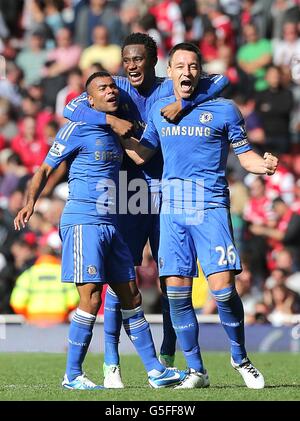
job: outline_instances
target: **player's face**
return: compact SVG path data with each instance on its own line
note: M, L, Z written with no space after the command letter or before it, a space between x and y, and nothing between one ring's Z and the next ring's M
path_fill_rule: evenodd
M92 107L99 111L108 112L115 112L118 107L119 91L112 77L96 77L91 83L89 87L89 91L88 100Z
M123 61L123 67L126 74L132 86L136 88L141 87L143 83L147 83L147 75L153 74L154 70L155 64L147 55L146 49L144 45L129 45L124 47L122 59Z
M181 50L177 50L172 57L171 62L168 68L168 75L173 81L174 91L176 98L187 98L191 96L197 86L201 71L201 67L197 57L196 53L191 51Z

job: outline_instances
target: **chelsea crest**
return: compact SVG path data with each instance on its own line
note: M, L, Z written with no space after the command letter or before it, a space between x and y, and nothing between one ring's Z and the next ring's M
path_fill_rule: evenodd
M205 112L200 115L200 122L203 123L207 123L213 120L213 116L211 112Z

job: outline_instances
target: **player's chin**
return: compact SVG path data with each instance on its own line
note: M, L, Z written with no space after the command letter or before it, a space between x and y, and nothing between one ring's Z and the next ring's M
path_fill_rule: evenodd
M180 94L181 98L186 99L190 98L194 92L194 87L190 87L189 89L180 89Z
M193 93L193 91L189 92L181 92L180 95L182 99L186 99L190 98Z
M118 108L118 103L116 102L117 103L112 103L108 105L107 113L108 112L116 112Z

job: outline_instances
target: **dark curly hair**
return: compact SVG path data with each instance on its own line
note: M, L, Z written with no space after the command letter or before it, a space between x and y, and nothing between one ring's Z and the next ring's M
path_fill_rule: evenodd
M154 39L148 35L147 34L136 32L138 33L133 33L126 37L122 46L122 54L125 47L129 45L144 45L147 53L148 58L152 58L155 61L157 61L157 45Z

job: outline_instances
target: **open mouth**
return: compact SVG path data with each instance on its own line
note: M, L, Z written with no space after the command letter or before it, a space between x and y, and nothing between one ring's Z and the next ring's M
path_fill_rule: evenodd
M128 75L131 81L135 83L140 81L142 78L142 74L139 72L129 72Z
M180 86L181 86L181 90L185 93L187 93L191 91L193 87L192 82L190 80L186 79L186 80L181 81Z
M117 97L113 96L111 97L106 101L109 103L116 103L117 101Z

